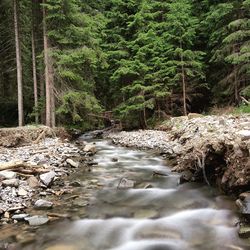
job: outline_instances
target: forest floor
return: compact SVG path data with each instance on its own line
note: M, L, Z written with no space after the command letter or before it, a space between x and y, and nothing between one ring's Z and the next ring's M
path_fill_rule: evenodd
M238 197L237 204L241 213L246 215L250 220L250 115L233 115L205 116L190 113L188 117L176 117L165 121L154 130L143 130L127 132L123 131L119 133L112 133L107 136L112 139L115 144L119 144L124 146L156 150L166 158L167 164L172 167L172 171L176 171L181 173L181 181L196 181L205 182L209 185L216 186L223 192Z

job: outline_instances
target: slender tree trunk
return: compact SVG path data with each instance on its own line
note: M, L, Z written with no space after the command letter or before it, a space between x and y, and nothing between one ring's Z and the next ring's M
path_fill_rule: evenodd
M45 94L44 78L44 72L41 68L40 70L39 77L40 94L40 100L43 100L44 102ZM40 113L41 124L46 124L45 111L43 108Z
M183 54L181 51L181 68L182 74L181 72L182 78L182 83L183 99L183 108L184 114L186 117L187 113L186 98L186 88L185 73L183 62L184 62L183 59ZM182 50L182 44L180 45L181 47Z
M38 112L38 98L37 81L37 75L36 60L35 47L34 30L34 26L33 24L32 31L32 60L33 76L34 93L34 99L35 115L35 122L37 125L39 121Z
M22 72L21 55L20 44L19 35L18 24L17 5L17 0L13 0L14 14L14 22L15 38L16 56L17 77L18 98L18 124L19 126L23 126L24 122L23 109L23 93L22 76Z
M46 99L46 126L52 127L51 126L51 90L49 73L49 64L48 45L47 29L46 24L46 11L44 6L43 7L43 31L44 49L44 55L45 73L45 81ZM43 0L44 5L45 4L47 0Z
M56 122L55 109L55 102L54 85L54 80L53 76L54 72L53 73L53 68L51 60L50 61L50 66L49 64L50 72L50 84L51 90L50 88L51 94L51 126L54 127L56 126Z

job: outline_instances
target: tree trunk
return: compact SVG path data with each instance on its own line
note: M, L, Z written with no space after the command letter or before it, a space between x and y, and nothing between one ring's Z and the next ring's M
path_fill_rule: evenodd
M54 127L56 126L55 108L55 102L54 85L54 80L53 76L54 72L53 73L53 68L51 60L50 61L50 66L49 64L50 70L50 84L51 90L50 88L51 94L51 126Z
M43 7L43 31L44 49L44 55L45 73L45 82L46 100L46 126L52 127L51 126L51 87L49 73L50 75L49 68L49 64L48 45L47 29L46 24L46 11L44 5ZM43 4L45 4L47 0L43 0Z
M182 78L182 83L183 99L183 110L185 117L187 114L186 98L186 88L185 73L183 62L184 62L183 59L183 52L182 54L183 50L181 53L181 70L182 74L181 72ZM182 50L182 44L180 45L181 47Z
M33 74L33 78L34 94L34 99L35 115L35 122L37 125L39 121L38 116L38 99L37 82L37 77L36 60L35 47L34 30L34 25L32 28L32 62Z
M15 39L16 57L17 76L17 80L18 96L18 124L19 126L23 126L24 122L23 109L23 94L22 77L22 73L21 54L19 36L18 23L17 4L17 0L13 0L14 14L14 21Z

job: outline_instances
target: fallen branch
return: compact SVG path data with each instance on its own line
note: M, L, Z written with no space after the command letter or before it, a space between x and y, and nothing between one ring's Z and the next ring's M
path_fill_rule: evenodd
M240 97L242 100L244 102L249 105L250 105L250 101L249 101L245 98L241 96Z
M34 142L36 144L39 142L42 137L45 138L45 134L46 130L44 129L37 138Z
M50 170L48 169L44 169L39 166L39 169L37 165L33 165L25 162L23 161L9 161L11 162L1 163L0 166L0 171L4 170L8 170L12 169L14 171L20 172L25 174L42 173L47 172Z

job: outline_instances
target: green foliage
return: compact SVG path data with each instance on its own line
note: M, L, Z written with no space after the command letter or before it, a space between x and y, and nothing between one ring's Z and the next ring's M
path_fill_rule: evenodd
M186 86L186 100L189 112L202 112L208 107L210 99L213 105L228 104L239 104L241 100L240 96L250 99L249 81L250 77L250 0L224 0L220 1L208 0L171 0L167 1L159 0L84 0L49 0L43 5L41 0L18 1L18 7L24 86L24 103L26 122L34 119L35 114L44 112L45 100L43 93L44 84L43 23L42 7L46 7L46 20L49 42L49 52L55 88L58 121L64 124L89 128L93 125L98 125L99 121L94 115L101 112L101 106L108 110L114 110L117 117L123 120L131 127L145 127L166 114L182 115L183 100L183 79ZM13 11L11 1L4 0L0 1L0 100L1 106L0 123L9 125L8 112L12 113L11 119L15 124L17 109L16 65L15 58L15 42L13 28ZM34 26L39 99L39 107L34 111L31 42L32 26Z
M243 104L241 105L237 108L236 107L234 113L237 114L242 114L246 113L250 114L250 105Z
M91 95L86 92L76 92L70 91L64 94L62 99L62 103L57 111L58 118L62 123L67 125L71 127L78 127L85 130L89 130L98 127L102 126L101 120L94 115L101 113L103 110L100 105L98 101Z

